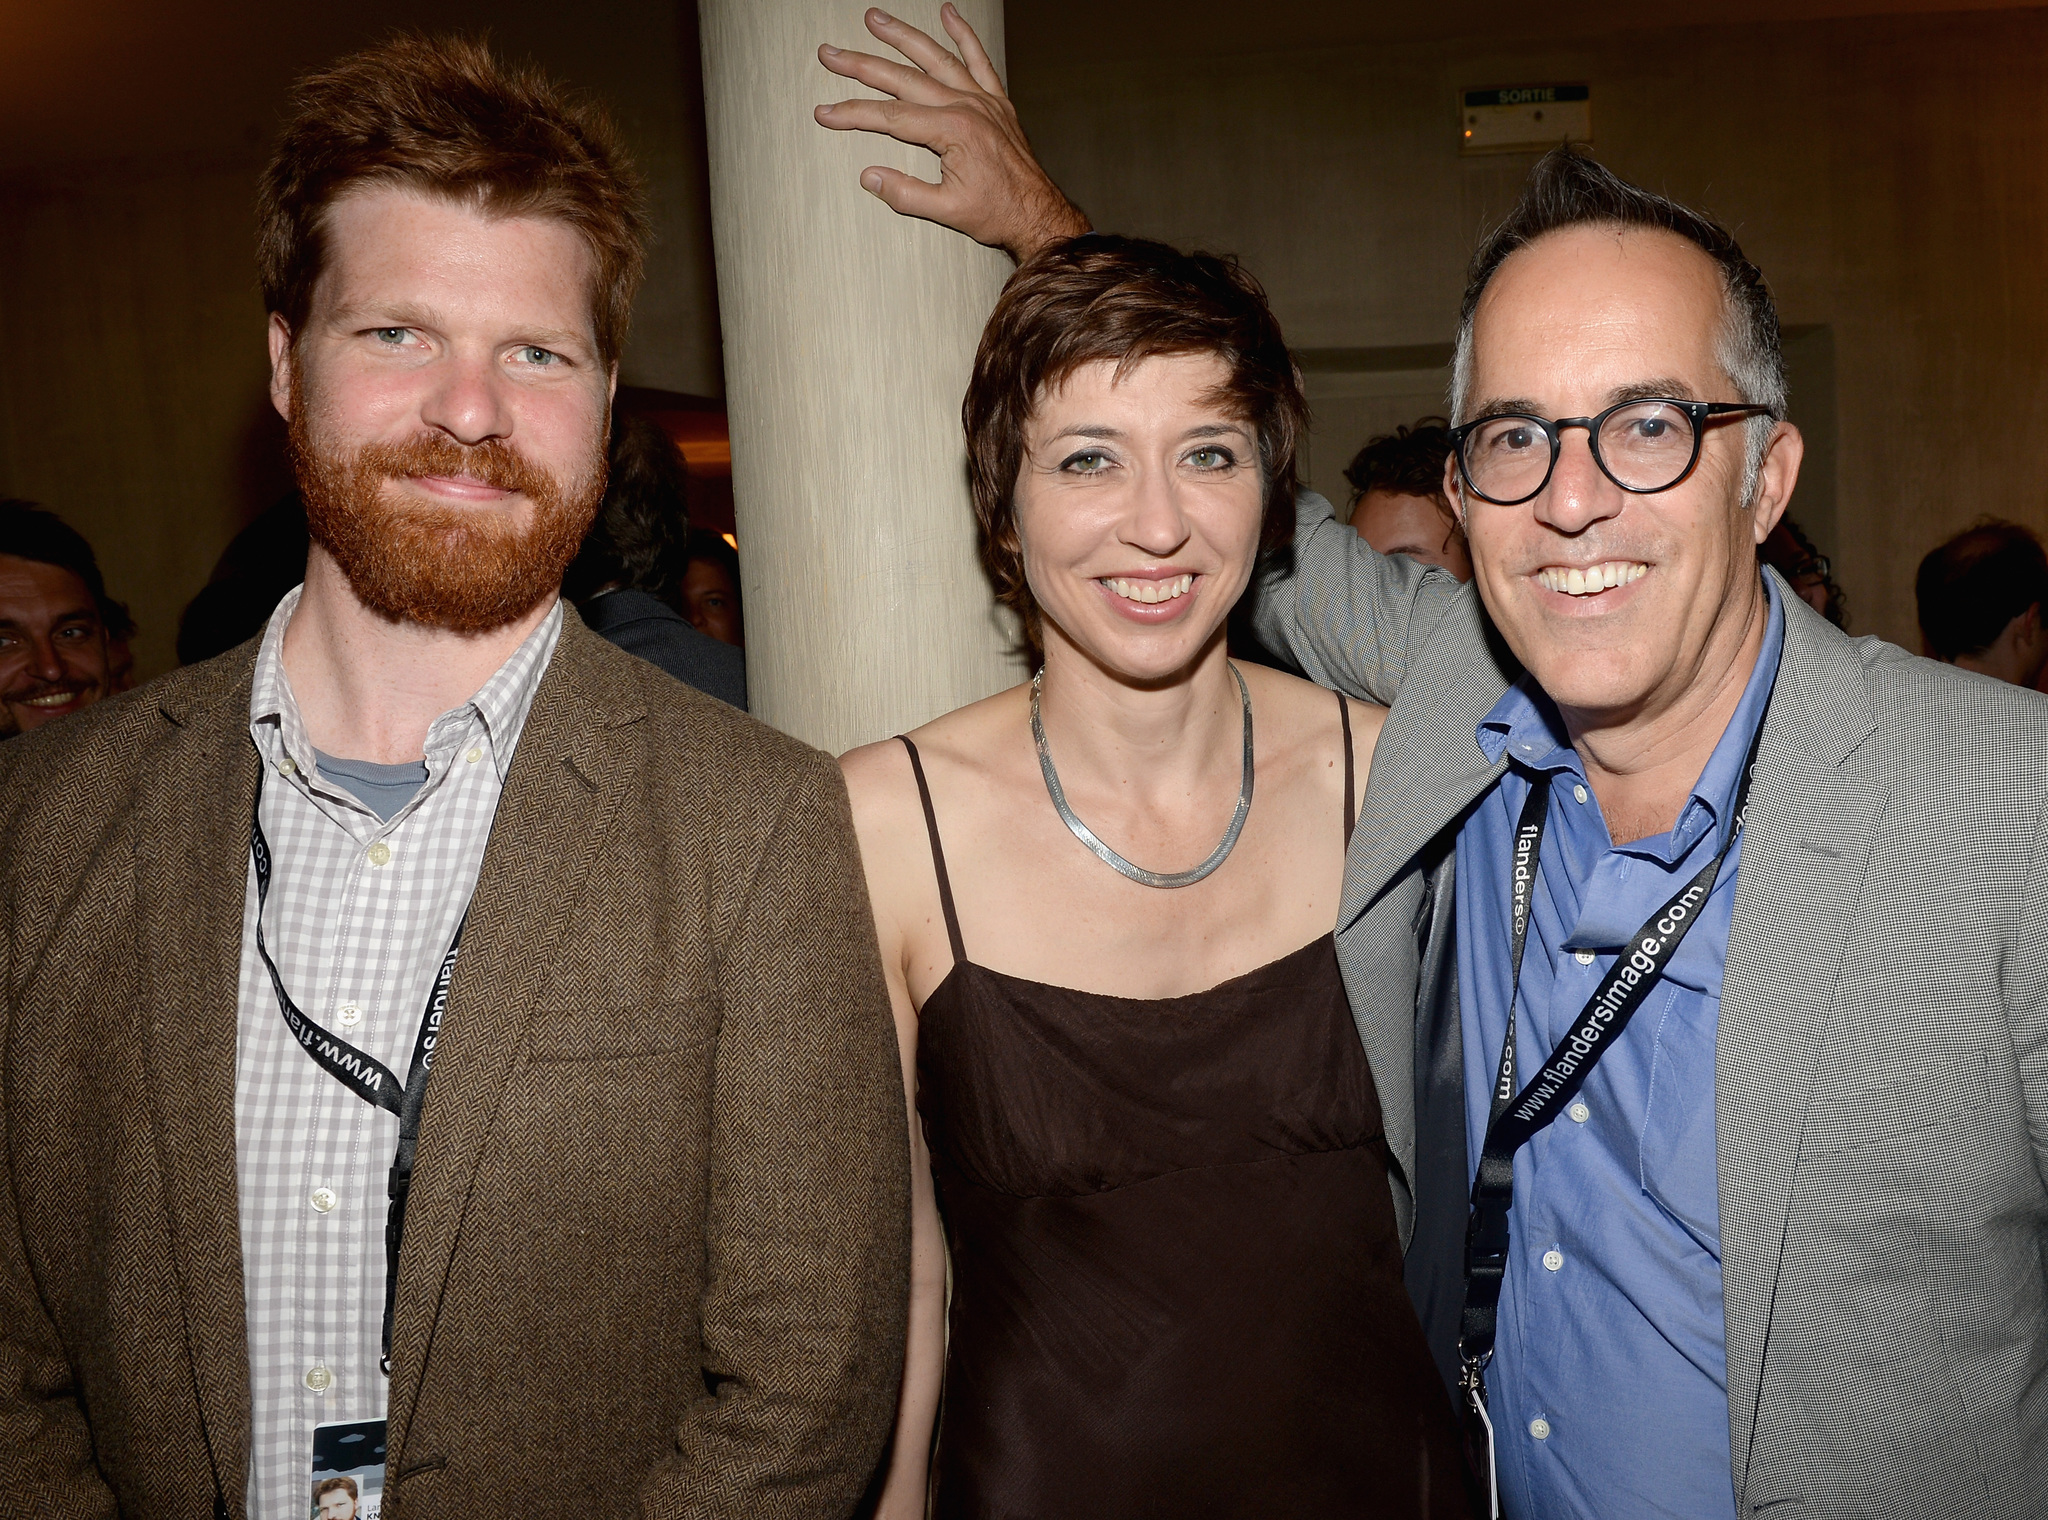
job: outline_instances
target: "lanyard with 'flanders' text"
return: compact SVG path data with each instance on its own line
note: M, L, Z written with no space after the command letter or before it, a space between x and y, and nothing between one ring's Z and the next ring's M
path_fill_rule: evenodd
M383 1063L318 1025L294 1003L264 941L262 917L272 872L271 853L261 827L260 816L252 819L251 847L259 886L255 944L273 985L282 1018L303 1050L330 1075L365 1102L394 1114L399 1120L399 1143L389 1174L385 1239L387 1260L382 1325L382 1370L389 1376L393 1317L401 1241L426 1085L447 1004L448 993L466 921L466 912L436 970L416 1037L408 1075L402 1084Z
M1552 783L1548 773L1536 777L1516 825L1511 871L1511 982L1505 1036L1472 1195L1465 1254L1466 1297L1460 1327L1461 1387L1470 1409L1485 1428L1488 1466L1492 1467L1492 1427L1487 1415L1484 1371L1494 1352L1498 1306L1508 1260L1514 1152L1559 1116L1664 973L1711 892L1722 865L1739 838L1763 729L1761 720L1745 760L1727 839L1720 852L1635 932L1573 1024L1523 1091L1516 1091L1516 1004ZM1494 1515L1498 1516L1497 1486L1489 1470Z

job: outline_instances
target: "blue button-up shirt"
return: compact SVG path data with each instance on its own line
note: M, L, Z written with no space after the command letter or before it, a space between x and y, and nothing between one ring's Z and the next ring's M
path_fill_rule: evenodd
M1488 1385L1504 1511L1520 1520L1573 1516L1733 1520L1730 1460L1715 1131L1715 1061L1719 999L1739 863L1739 841L1666 973L1601 1059L1567 1112L1515 1154L1510 1252ZM1615 846L1555 707L1526 676L1478 727L1481 749L1512 764L1457 837L1457 940L1469 1155L1476 1172L1503 1040L1511 982L1510 867L1514 829L1537 772L1554 778L1517 1004L1517 1077L1525 1086L1593 994L1631 934L1725 846L1746 756L1763 717L1783 643L1783 611L1766 576L1769 610L1765 643L1741 701L1671 832Z

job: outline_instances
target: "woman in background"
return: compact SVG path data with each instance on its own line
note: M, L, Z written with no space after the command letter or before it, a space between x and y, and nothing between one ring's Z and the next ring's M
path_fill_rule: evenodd
M938 1516L1448 1516L1468 1513L1451 1407L1405 1293L1377 1094L1339 976L1333 937L1347 842L1383 711L1226 655L1226 620L1260 557L1291 529L1303 396L1282 336L1255 282L1230 263L1129 239L1092 237L1053 247L1017 271L989 320L964 409L984 565L1043 663L1035 680L844 758L915 1106L912 1336L884 1516L922 1517L930 1478Z

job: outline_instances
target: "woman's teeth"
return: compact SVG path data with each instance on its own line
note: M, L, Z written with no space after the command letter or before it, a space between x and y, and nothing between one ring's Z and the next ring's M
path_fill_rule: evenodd
M1139 580L1120 578L1105 578L1103 582L1112 592L1122 598L1145 604L1158 604L1175 599L1187 593L1191 588L1195 577L1189 574L1162 580Z
M1574 596L1584 596L1631 583L1647 573L1648 565L1634 562L1612 561L1584 568L1545 567L1537 572L1539 581L1546 589Z

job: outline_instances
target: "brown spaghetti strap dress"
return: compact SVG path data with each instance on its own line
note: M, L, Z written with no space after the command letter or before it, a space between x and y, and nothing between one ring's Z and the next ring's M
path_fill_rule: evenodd
M967 960L922 767L907 739L924 804L955 966L921 1008L917 1095L953 1267L947 1364L934 1473L939 1520L1196 1520L1200 1517L1445 1517L1469 1515L1453 1412L1406 1294L1375 1087L1342 989L1332 936L1200 994L1146 1001L1086 993L1003 975Z

